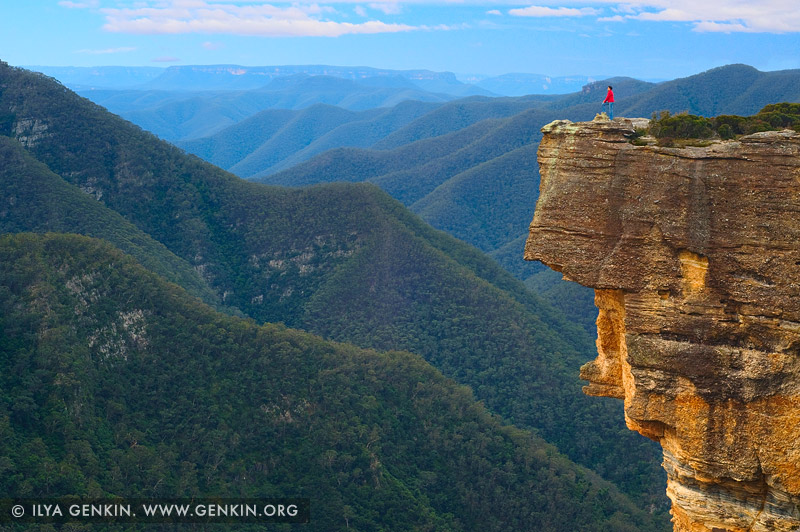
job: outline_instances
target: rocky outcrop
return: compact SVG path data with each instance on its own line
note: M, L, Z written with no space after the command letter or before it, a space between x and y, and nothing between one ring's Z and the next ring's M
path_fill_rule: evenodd
M587 394L623 398L627 426L662 444L675 530L696 532L793 531L800 529L800 150L800 134L790 131L766 132L700 147L671 148L632 144L628 139L640 122L625 119L586 123L554 122L543 128L544 136L539 149L541 180L540 194L525 251L526 260L540 260L569 279L595 289L598 318L597 358L580 369Z

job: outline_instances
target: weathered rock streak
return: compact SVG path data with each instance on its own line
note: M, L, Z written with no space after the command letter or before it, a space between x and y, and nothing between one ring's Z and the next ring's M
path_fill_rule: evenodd
M580 368L587 394L623 398L627 426L662 444L675 530L696 532L793 531L800 529L800 268L800 134L790 131L760 133L703 147L670 148L632 145L627 139L639 122L624 119L613 122L573 123L561 120L545 126L539 153L541 176L540 194L525 251L526 260L540 260L572 281L594 288L598 315L598 358Z

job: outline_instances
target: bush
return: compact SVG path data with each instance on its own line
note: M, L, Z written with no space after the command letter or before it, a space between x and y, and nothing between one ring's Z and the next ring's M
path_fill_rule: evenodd
M714 132L710 120L700 116L685 114L680 114L672 116L665 116L662 113L662 117L657 120L658 126L658 131L654 134L658 138L670 137L679 138L710 138Z
M734 138L735 134L733 128L728 124L723 123L717 130L718 133L721 139L726 140Z
M706 139L717 137L726 140L732 139L739 135L745 135L765 131L779 130L788 128L800 132L800 103L778 103L767 105L755 115L747 117L732 115L723 115L713 118L709 118L683 113L676 115L672 115L667 111L653 114L647 132L658 139L658 144L662 146L674 146L676 139Z

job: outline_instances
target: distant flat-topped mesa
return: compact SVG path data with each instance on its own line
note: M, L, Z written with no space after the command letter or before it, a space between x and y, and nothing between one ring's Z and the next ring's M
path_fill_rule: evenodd
M540 260L572 281L594 288L598 315L597 359L580 368L586 394L623 398L627 426L662 444L675 530L696 532L793 531L800 529L800 206L800 134L791 131L765 132L700 147L672 148L632 144L627 138L647 121L620 119L581 123L559 121L546 125L538 154L541 173L540 193L525 250L526 260Z

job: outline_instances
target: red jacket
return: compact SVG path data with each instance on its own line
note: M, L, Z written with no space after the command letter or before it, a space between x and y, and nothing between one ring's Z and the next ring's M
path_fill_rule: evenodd
M613 93L611 89L609 89L607 93L607 95L603 103L609 102L613 103L614 101L614 97Z

